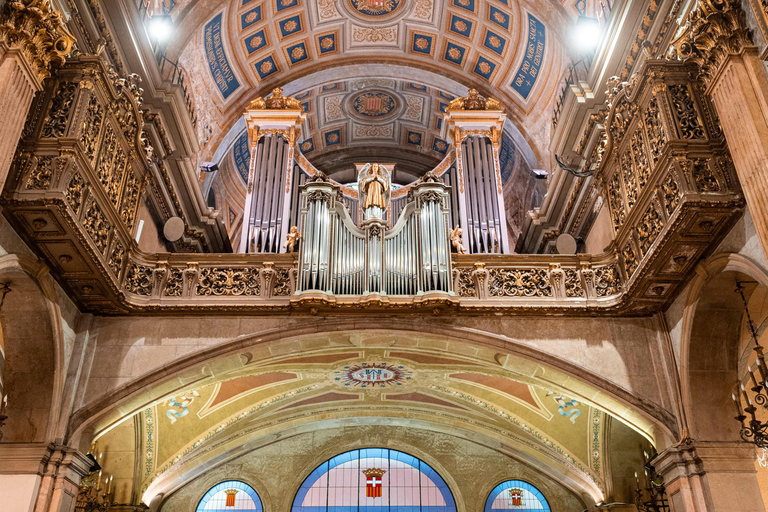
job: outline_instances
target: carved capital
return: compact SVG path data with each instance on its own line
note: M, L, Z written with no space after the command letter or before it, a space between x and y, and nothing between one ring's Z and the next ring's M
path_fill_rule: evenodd
M697 64L700 70L699 75L707 85L716 74L729 55L739 53L746 47L752 46L750 32L747 26L745 14L738 0L726 0L720 1L704 0L699 2L696 8L689 15L687 21L687 29L675 42L675 46L679 55L683 60Z
M0 41L4 42L8 47L20 50L25 55L40 82L51 76L51 67L63 65L73 46L75 39L65 26L59 13L50 6L47 0L17 0L6 2L0 11Z

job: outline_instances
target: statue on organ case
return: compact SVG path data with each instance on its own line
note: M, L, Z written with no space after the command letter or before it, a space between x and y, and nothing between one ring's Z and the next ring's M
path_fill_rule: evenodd
M373 217L382 218L389 204L391 185L391 176L388 170L383 166L377 163L369 164L364 166L360 171L358 175L358 188L360 196L360 203L367 219Z

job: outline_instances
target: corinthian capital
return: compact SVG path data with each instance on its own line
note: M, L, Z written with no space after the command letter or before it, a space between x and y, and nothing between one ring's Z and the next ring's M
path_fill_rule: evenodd
M697 6L688 16L686 30L674 43L679 56L685 61L699 64L701 78L708 84L725 60L728 55L740 53L744 48L753 44L747 27L745 14L739 0L700 0Z
M50 76L51 65L62 66L74 43L75 39L65 26L59 13L52 8L47 0L10 0L5 3L0 11L0 41L6 44L10 48L17 49L23 52L41 82Z

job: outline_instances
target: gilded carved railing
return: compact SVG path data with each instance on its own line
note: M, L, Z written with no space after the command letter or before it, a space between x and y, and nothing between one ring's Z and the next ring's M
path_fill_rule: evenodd
M142 141L142 115L139 105L140 90L134 80L119 79L95 57L77 57L57 72L35 102L2 199L5 215L34 250L47 261L57 279L82 309L104 314L161 313L178 311L264 313L339 311L503 312L541 314L648 314L669 304L699 259L717 245L744 207L730 158L714 112L684 63L651 60L631 84L612 84L606 137L593 153L598 179L605 191L615 233L614 243L607 254L566 256L540 255L451 255L452 289L441 296L418 295L304 295L297 293L298 262L297 254L146 254L139 251L133 238L137 208L149 169L147 159L150 146Z
M686 275L700 258L714 248L740 214L744 204L731 159L713 107L703 92L703 85L692 78L691 65L666 61L649 61L631 83L610 83L605 139L594 151L598 167L596 174L605 191L615 236L614 251L618 254L628 291L642 283L640 294L646 303L669 301Z
M6 215L32 246L50 262L56 274L65 278L65 284L77 301L102 304L109 309L119 293L116 283L122 276L127 253L134 244L133 235L138 206L148 173L146 148L142 140L141 90L136 77L121 79L97 57L80 57L72 60L52 77L44 90L35 100L18 148L10 178L2 199Z

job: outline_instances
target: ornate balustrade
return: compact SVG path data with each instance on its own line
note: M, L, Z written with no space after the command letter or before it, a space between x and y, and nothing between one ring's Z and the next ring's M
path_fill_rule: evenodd
M37 97L23 134L2 200L5 207L5 214L32 246L48 260L57 274L65 278L65 284L76 300L91 303L102 303L107 307L117 299L116 281L122 277L127 252L133 245L133 232L140 197L148 174L147 150L142 140L141 90L135 77L121 79L97 57L80 57L71 60L50 79L49 86Z
M471 254L438 254L437 280L430 283L422 279L436 267L422 258L427 252L447 243L447 186L436 181L408 187L406 204L394 226L368 218L358 229L346 215L345 229L369 242L375 227L381 230L375 272L363 271L369 287L338 289L338 254L333 253L334 238L306 229L295 254L146 254L139 251L133 237L137 205L149 172L147 157L152 148L141 140L142 114L138 106L140 90L135 82L116 78L97 58L79 57L57 72L34 105L2 201L6 217L35 251L47 261L57 279L82 309L104 314L196 312L204 313L367 312L374 310L397 312L497 312L543 314L647 314L669 305L699 259L715 247L743 210L743 201L715 114L684 63L652 61L645 65L641 77L628 84L614 84L606 121L607 135L593 153L598 179L605 189L616 237L607 254L570 256ZM309 200L311 193L326 193L339 220L346 212L338 186L322 181L309 181L300 212L303 217L321 198ZM326 257L317 264L328 264L329 280L321 286L305 285L300 270L312 256L312 246L328 245ZM400 255L392 243L408 245L415 234L418 249L404 267L390 266ZM431 242L423 235L422 216L430 217ZM443 171L453 162L447 159L436 171ZM406 282L399 292L388 285ZM425 205L436 206L432 214L425 214ZM370 257L370 243L362 254Z
M654 304L669 302L697 261L715 246L741 214L744 203L730 156L713 107L704 94L703 84L694 79L690 65L667 61L648 61L631 83L610 83L605 139L595 149L593 154L597 168L596 176L603 185L615 233L614 250L619 257L628 293L641 286L637 293L646 304L637 310L652 309Z

